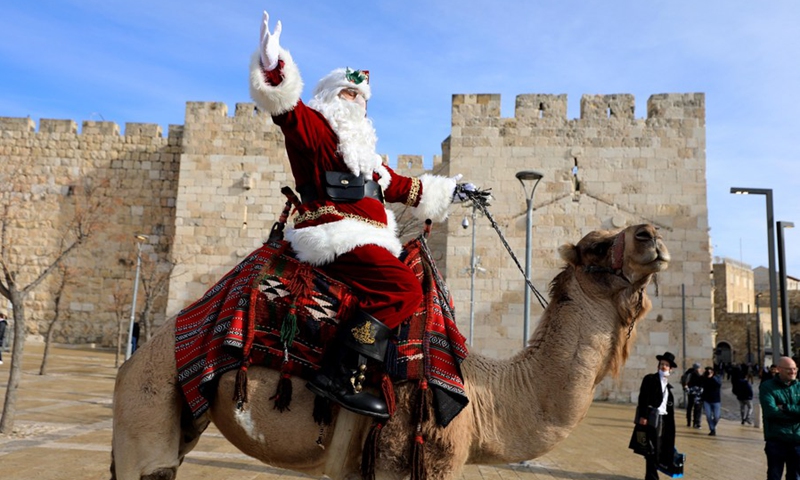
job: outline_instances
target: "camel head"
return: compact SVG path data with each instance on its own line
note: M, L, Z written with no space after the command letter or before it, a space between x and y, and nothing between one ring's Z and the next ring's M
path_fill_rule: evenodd
M617 329L606 369L598 374L597 383L607 372L617 376L628 357L635 333L634 326L653 308L645 289L653 276L666 268L670 260L670 256L656 228L650 223L628 227L620 231L597 231L589 233L575 245L570 244L562 246L558 251L567 264L551 285L551 306L576 297L569 285L578 285L585 301L595 302L591 309L596 314L595 319L602 317L599 306L608 302L616 314L609 318L617 318L612 327Z
M655 226L648 224L642 224L628 227L620 231L595 231L588 234L575 245L569 244L563 246L558 250L561 256L569 265L582 268L586 272L600 274L610 274L613 278L604 278L604 282L617 283L621 286L639 285L648 283L652 275L667 268L671 257Z

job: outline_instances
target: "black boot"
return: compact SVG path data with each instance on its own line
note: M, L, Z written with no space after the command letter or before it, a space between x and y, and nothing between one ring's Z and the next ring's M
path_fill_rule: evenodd
M305 385L315 394L327 398L356 413L384 420L389 418L387 405L383 399L362 391L366 372L368 358L383 363L391 331L388 327L370 315L359 310L348 323L339 326L336 341L327 347L321 371Z

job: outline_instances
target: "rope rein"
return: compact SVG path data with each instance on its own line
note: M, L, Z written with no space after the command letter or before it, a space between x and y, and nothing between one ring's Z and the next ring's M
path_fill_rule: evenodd
M492 226L499 236L501 241L525 279L525 281L532 292L533 292L542 308L545 309L548 303L544 296L537 289L526 275L522 266L504 236L499 226L491 214L488 209L488 198L489 200L488 190L478 190L474 191L462 191L476 208L480 209L490 222Z

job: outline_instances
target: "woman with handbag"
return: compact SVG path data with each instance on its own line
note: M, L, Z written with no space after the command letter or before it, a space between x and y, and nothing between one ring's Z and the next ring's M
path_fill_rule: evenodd
M674 416L674 400L668 378L673 368L677 368L674 355L668 351L662 355L655 356L659 363L657 372L646 375L642 381L639 393L634 430L629 447L636 453L645 456L646 462L646 471L645 480L658 480L658 464L672 466L674 459L675 425Z

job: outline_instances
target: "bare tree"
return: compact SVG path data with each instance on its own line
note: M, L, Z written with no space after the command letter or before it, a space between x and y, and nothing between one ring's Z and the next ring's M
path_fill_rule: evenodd
M142 273L141 277L143 308L139 316L139 323L141 331L140 336L145 342L151 338L153 330L153 320L155 303L166 295L170 280L172 276L176 263L169 261L158 262L153 260L148 256L143 256L142 261Z
M14 324L14 339L9 377L5 396L3 412L0 418L0 433L10 433L13 428L18 388L22 371L22 362L27 324L26 320L25 301L34 290L71 255L88 240L97 227L101 209L100 198L88 183L82 188L68 187L66 194L50 193L31 193L33 189L8 181L0 195L3 203L0 207L0 294L11 302ZM61 234L55 245L38 256L36 264L32 266L24 254L16 249L22 235L28 235L47 228L54 223L52 218L47 218L48 211L56 212L67 219L58 229ZM14 178L22 172L15 172L10 178Z
M62 311L62 301L64 297L64 292L67 286L75 284L73 270L62 263L58 268L59 275L59 279L54 297L54 316L48 324L45 339L44 351L40 368L39 375L46 375L50 348L56 323L60 320ZM69 318L70 314L68 310L65 315Z

